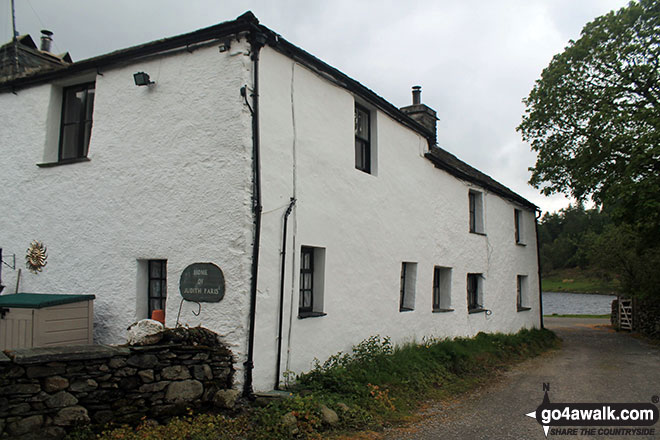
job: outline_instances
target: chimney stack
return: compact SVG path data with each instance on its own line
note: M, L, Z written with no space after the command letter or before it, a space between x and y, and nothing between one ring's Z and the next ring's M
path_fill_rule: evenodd
M412 105L403 107L400 110L414 120L426 128L433 136L434 142L437 136L436 123L438 119L435 111L421 102L421 86L416 85L412 87Z
M41 38L41 43L40 50L46 52L51 52L51 48L52 38L53 32L48 30L43 29L45 30L41 30L42 35Z

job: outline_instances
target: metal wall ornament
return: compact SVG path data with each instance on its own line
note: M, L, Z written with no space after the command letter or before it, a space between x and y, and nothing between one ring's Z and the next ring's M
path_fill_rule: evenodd
M27 250L26 257L26 268L31 272L35 274L41 272L43 268L47 265L47 248L43 243L36 240L33 240Z

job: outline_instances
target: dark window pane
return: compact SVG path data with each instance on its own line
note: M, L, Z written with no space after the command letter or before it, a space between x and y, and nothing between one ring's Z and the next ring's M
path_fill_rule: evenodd
M363 167L364 157L363 148L363 144L360 140L356 139L355 144L355 160L356 168L358 169L362 169Z
M160 278L161 276L161 263L158 261L150 261L150 277L153 278Z
M80 120L81 112L81 107L84 94L85 93L68 90L65 95L64 114L63 123L68 124L66 123L77 122Z
M78 150L79 128L78 124L71 124L63 127L61 144L61 152L60 159L67 159L74 158L78 157Z
M159 280L151 280L150 285L150 296L153 297L160 297L161 295L161 281Z

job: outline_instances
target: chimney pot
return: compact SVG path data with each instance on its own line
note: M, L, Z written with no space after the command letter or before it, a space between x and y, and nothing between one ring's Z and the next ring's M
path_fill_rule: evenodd
M52 31L47 30L43 29L45 30L41 30L42 35L41 38L41 45L40 49L41 51L50 52L51 50L52 37L53 33Z
M421 86L416 85L418 86L413 86L412 89L413 105L416 105L421 104Z

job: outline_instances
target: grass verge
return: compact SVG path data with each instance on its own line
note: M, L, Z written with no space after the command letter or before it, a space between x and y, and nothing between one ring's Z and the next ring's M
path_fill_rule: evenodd
M422 401L449 397L471 389L492 377L496 371L558 346L559 340L550 330L521 330L513 335L479 333L475 338L437 339L426 339L420 344L409 344L395 347L388 338L372 337L355 346L350 353L340 353L315 366L309 373L301 374L292 389L294 397L275 401L262 408L251 407L237 417L229 418L219 414L190 415L174 419L167 425L156 426L145 423L135 428L124 426L95 435L89 431L79 431L70 435L70 439L132 440L137 439L258 439L323 438L347 432L369 429L379 429L383 426L400 422L412 415ZM324 420L323 413L329 407L340 417L334 424Z

